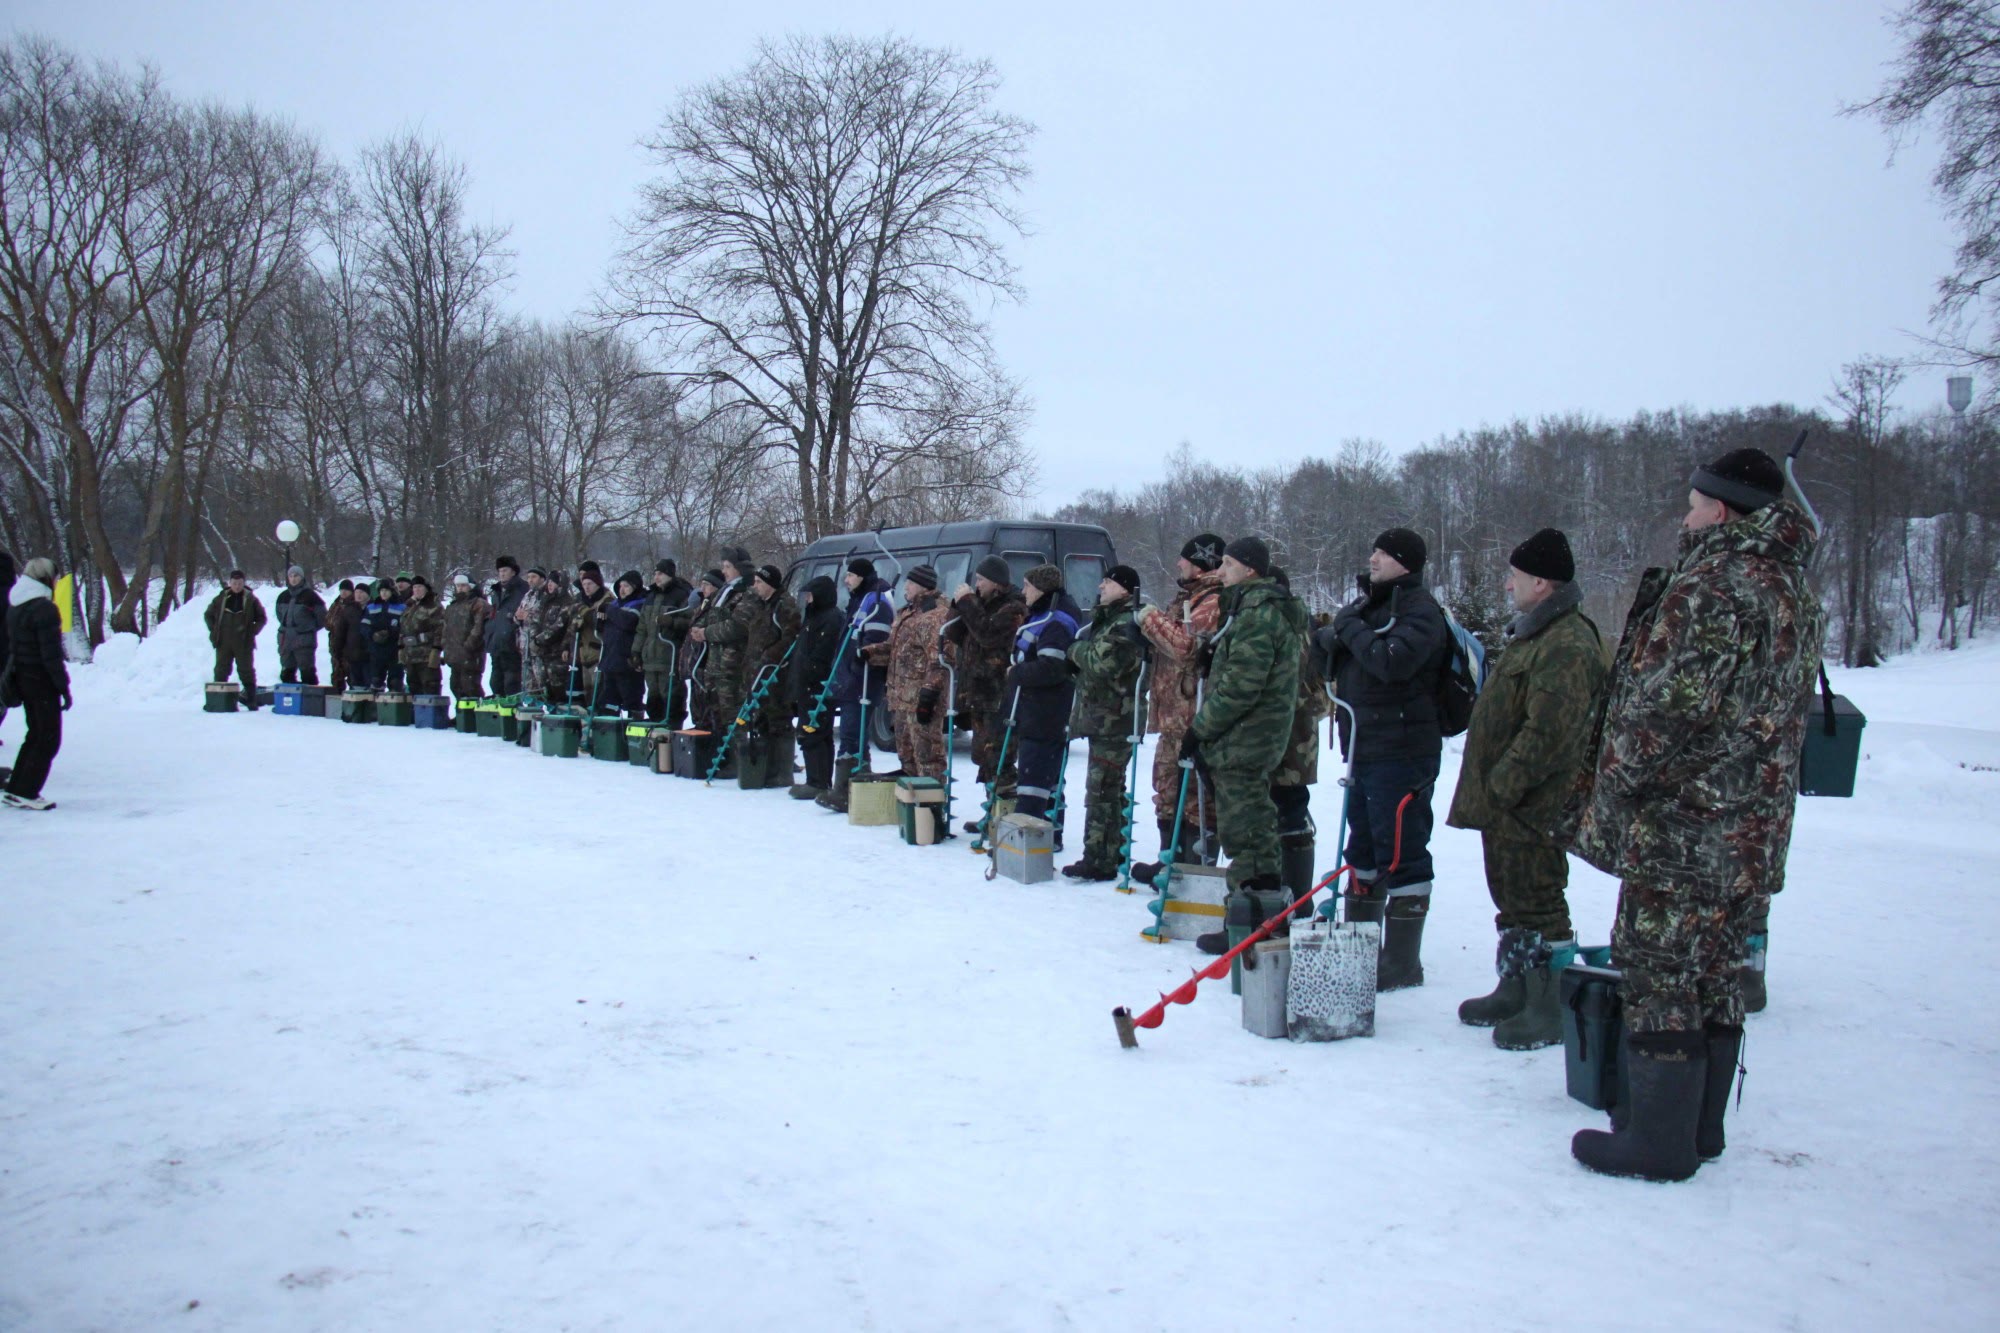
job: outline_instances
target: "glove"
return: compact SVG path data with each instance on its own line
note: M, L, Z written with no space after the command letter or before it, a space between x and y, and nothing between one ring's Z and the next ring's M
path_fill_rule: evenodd
M70 690L66 688L62 693L61 698L61 703L62 711L69 712L73 705L73 698Z
M1332 624L1311 631L1311 648L1315 669L1322 678L1329 678L1332 674L1332 661L1340 640Z
M1117 628L1116 633L1129 642L1135 647L1144 650L1147 646L1147 640L1139 624L1138 619L1121 622Z
M938 698L937 690L930 688L923 688L919 693L915 716L919 725L928 728L935 721Z
M1201 761L1199 741L1191 729L1183 735L1179 750L1179 758L1199 765Z
M634 654L628 657L628 669L634 672L643 672L642 661L638 655Z

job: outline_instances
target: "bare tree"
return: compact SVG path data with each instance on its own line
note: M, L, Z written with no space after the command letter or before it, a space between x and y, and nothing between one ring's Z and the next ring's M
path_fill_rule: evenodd
M717 390L719 405L748 413L759 428L749 447L787 457L807 539L853 525L908 463L963 479L984 474L988 491L1006 491L1002 475L1023 461L1014 447L1024 409L1018 390L998 367L977 303L1018 294L999 235L1021 229L1012 199L1025 177L1030 124L994 108L999 79L991 64L900 40L824 37L765 44L748 70L685 95L646 145L665 174L646 187L614 275L606 314L653 329L677 359L677 374Z

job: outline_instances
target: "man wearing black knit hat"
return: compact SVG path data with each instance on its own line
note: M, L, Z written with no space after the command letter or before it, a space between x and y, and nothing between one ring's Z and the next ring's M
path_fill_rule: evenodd
M1070 734L1087 740L1086 824L1082 859L1062 869L1064 876L1088 882L1116 879L1126 859L1125 779L1135 741L1137 693L1147 644L1133 617L1140 584L1139 574L1128 565L1116 565L1101 580L1093 615L1069 649L1069 658L1078 678Z
M1191 764L1183 766L1180 747L1200 702L1200 653L1220 625L1221 574L1225 541L1213 533L1202 533L1184 543L1177 564L1177 593L1168 605L1141 608L1138 623L1154 649L1149 718L1159 731L1153 768L1154 808L1162 859L1133 866L1132 879L1150 885L1163 867L1170 850L1179 860L1210 864L1214 861L1215 809L1204 778Z
M867 649L886 642L892 630L895 609L889 587L877 574L875 564L865 556L852 557L843 576L849 594L846 609L848 625L829 688L832 706L837 709L837 741L832 788L819 794L815 803L837 813L846 813L851 776L868 766L868 741L864 727L868 712L882 708L888 675L866 659ZM827 725L824 708L815 727Z
M1277 808L1271 796L1271 779L1284 757L1289 740L1308 622L1304 606L1271 579L1271 554L1264 540L1248 535L1228 544L1220 568L1225 590L1220 605L1221 623L1210 645L1203 700L1182 742L1181 753L1205 770L1217 803L1217 832L1225 855L1232 908L1246 901L1254 907L1282 887L1282 859ZM1226 931L1197 937L1197 947L1218 955L1227 948Z
M1745 1000L1741 968L1772 895L1783 887L1808 706L1824 640L1824 615L1806 577L1817 534L1805 510L1784 496L1785 476L1768 454L1744 448L1699 468L1691 479L1677 563L1644 574L1608 677L1596 746L1565 809L1559 836L1591 864L1622 879L1612 939L1626 1033L1620 1115L1611 1133L1586 1129L1573 1136L1572 1154L1588 1168L1607 1174L1679 1181L1725 1150L1724 1117L1741 1050Z
M645 713L650 720L674 728L680 727L685 701L678 668L697 601L689 583L678 575L676 562L668 558L657 561L639 617L636 639L638 656L646 691Z
M1018 754L1004 745L1006 720L1001 704L1003 682L1010 663L1014 638L1025 618L1026 604L1020 591L1014 586L1011 569L1003 556L987 555L976 567L971 585L960 585L953 593L953 619L948 624L945 635L956 646L958 703L961 715L969 719L973 734L971 750L980 784L993 787L997 799L1014 799ZM965 831L978 832L980 823L975 820Z
M1610 654L1597 628L1582 612L1574 560L1565 534L1549 527L1521 542L1511 553L1505 587L1516 613L1505 629L1506 646L1475 704L1467 731L1460 776L1447 823L1481 832L1487 886L1497 912L1496 986L1490 994L1460 1004L1461 1022L1494 1029L1493 1043L1502 1049L1531 1050L1563 1040L1556 982L1577 951L1567 900L1568 857L1549 835L1582 762L1593 714L1583 703L1598 697Z
M1352 722L1344 709L1337 713L1343 748L1351 757L1354 779L1348 795L1349 840L1343 858L1354 868L1348 889L1348 919L1383 922L1383 942L1378 961L1378 989L1389 990L1422 985L1421 942L1432 889L1432 798L1443 746L1436 694L1448 659L1449 633L1444 613L1422 582L1427 546L1416 531L1398 526L1378 534L1369 561L1366 590L1315 635L1342 699L1355 710Z

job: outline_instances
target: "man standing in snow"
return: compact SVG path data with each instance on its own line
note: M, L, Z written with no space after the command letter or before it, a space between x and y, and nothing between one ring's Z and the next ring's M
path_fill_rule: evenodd
M330 667L330 689L333 694L342 694L348 686L348 662L351 655L350 638L359 622L360 609L355 602L353 580L344 578L339 584L337 595L324 620L327 632Z
M8 654L0 663L0 703L22 708L28 727L0 801L11 808L36 811L53 809L55 804L40 795L62 738L61 714L73 705L62 644L61 617L51 598L56 568L48 557L30 559L10 590L5 614Z
M490 688L494 697L518 694L522 687L523 660L516 616L527 590L520 576L518 563L513 556L503 555L496 560L496 577L492 586L490 618L484 623L484 650L491 664Z
M657 561L638 621L636 645L646 689L645 713L650 720L678 729L684 709L684 693L679 684L679 660L692 615L693 588L677 574L676 562L668 558Z
M1135 696L1147 655L1147 643L1133 616L1141 578L1130 565L1113 566L1100 583L1097 603L1090 621L1068 651L1077 679L1072 735L1087 739L1086 818L1083 857L1061 871L1067 877L1092 883L1116 879L1125 857L1126 776L1132 755L1134 727L1139 722Z
M960 585L953 594L953 620L946 633L957 655L957 706L961 718L968 719L973 733L971 751L980 784L993 786L997 797L1013 798L1018 756L1010 749L1001 761L1006 719L1000 703L1014 638L1026 615L1026 606L1019 590L1013 586L1010 568L1003 557L989 554L979 562L970 585ZM966 831L978 832L976 820Z
M1060 785L1067 754L1067 729L1074 697L1074 682L1067 654L1081 626L1081 612L1065 588L1062 571L1051 563L1030 568L1023 580L1026 617L1015 638L1014 663L1004 686L1019 751L1017 812L1051 821L1057 850L1063 845L1062 811L1055 806L1055 794Z
M1271 780L1288 747L1308 624L1304 606L1271 579L1271 556L1265 541L1250 535L1229 543L1222 562L1221 621L1212 642L1204 700L1182 741L1181 754L1202 766L1209 776L1218 807L1218 835L1227 858L1227 877L1230 891L1273 892L1281 887L1281 853L1277 809L1271 797ZM1228 948L1225 930L1198 936L1197 948L1219 955Z
M1338 696L1355 710L1353 723L1344 710L1337 718L1345 751L1352 746L1353 782L1348 798L1349 839L1344 858L1355 869L1347 892L1349 920L1383 922L1383 941L1378 963L1378 989L1389 990L1422 985L1421 942L1432 889L1432 798L1443 746L1436 698L1451 644L1444 612L1421 581L1428 550L1420 534L1403 527L1379 533L1370 556L1366 589L1316 635L1334 678Z
M304 569L295 565L287 569L287 587L275 598L281 668L280 682L318 685L316 662L318 635L327 614L326 603L306 581Z
M843 577L848 590L846 646L838 655L831 694L837 711L837 739L833 787L815 799L825 809L846 813L850 780L868 750L863 717L871 710L880 708L886 692L886 673L870 666L864 653L872 646L888 641L895 613L890 590L870 559L860 556L851 560Z
M1139 611L1139 625L1155 649L1150 708L1151 721L1160 729L1153 765L1154 809L1163 860L1133 867L1132 879L1150 886L1163 866L1167 849L1177 842L1180 859L1209 861L1215 821L1214 802L1205 799L1196 784L1207 781L1198 773L1189 774L1184 802L1180 746L1197 709L1201 651L1218 626L1222 583L1219 571L1226 542L1218 535L1203 532L1184 543L1177 564L1178 590L1167 607L1150 606ZM1177 810L1183 823L1178 833L1173 826Z
M938 656L938 636L949 610L938 593L938 574L928 563L915 565L905 574L903 607L895 614L889 638L867 646L866 659L887 681L885 703L891 713L899 762L898 775L943 779L945 739L936 713L946 675Z
M254 650L255 639L268 621L262 604L249 589L243 571L235 570L230 575L227 583L206 608L204 617L216 655L213 677L216 683L228 682L233 668L241 683L244 705L253 712L257 707Z
M1739 972L1751 923L1783 884L1807 713L1823 645L1824 616L1805 575L1817 537L1805 512L1786 498L1779 464L1761 450L1742 448L1694 471L1676 565L1644 574L1612 665L1588 763L1572 792L1561 832L1579 856L1622 881L1612 943L1622 982L1629 1092L1610 1133L1585 1129L1573 1137L1572 1155L1595 1172L1657 1180L1683 1180L1724 1150L1724 1114L1742 1043L1743 999Z
M1596 626L1581 612L1574 560L1565 534L1551 527L1538 532L1512 550L1505 587L1517 612L1505 629L1505 647L1484 685L1470 718L1458 786L1446 821L1455 827L1479 830L1487 885L1496 910L1498 983L1490 994L1459 1005L1461 1022L1494 1029L1493 1044L1505 1050L1532 1050L1563 1040L1556 981L1577 951L1565 891L1569 873L1566 853L1549 835L1584 757L1592 714L1583 704L1598 697L1609 656Z
M487 601L465 572L457 572L452 578L453 600L445 611L442 661L450 670L450 691L457 700L479 699L483 694L481 686L487 627L492 614Z

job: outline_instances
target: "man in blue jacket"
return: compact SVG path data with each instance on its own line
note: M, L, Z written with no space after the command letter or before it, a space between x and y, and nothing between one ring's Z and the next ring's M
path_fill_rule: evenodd
M1056 565L1039 565L1024 575L1023 590L1027 614L1016 636L1013 662L1003 691L1011 714L1019 756L1016 811L1054 822L1055 846L1062 848L1061 811L1052 808L1067 751L1067 736L1074 695L1074 679L1068 655L1083 622L1080 609L1064 588L1062 572Z
M885 706L887 670L872 666L862 657L863 649L887 642L892 631L895 612L888 585L878 577L872 560L857 556L849 565L844 580L849 591L847 644L835 667L833 698L838 710L838 741L832 788L815 798L822 807L843 813L847 810L850 779L856 767L866 763L866 738L863 731L863 714Z

